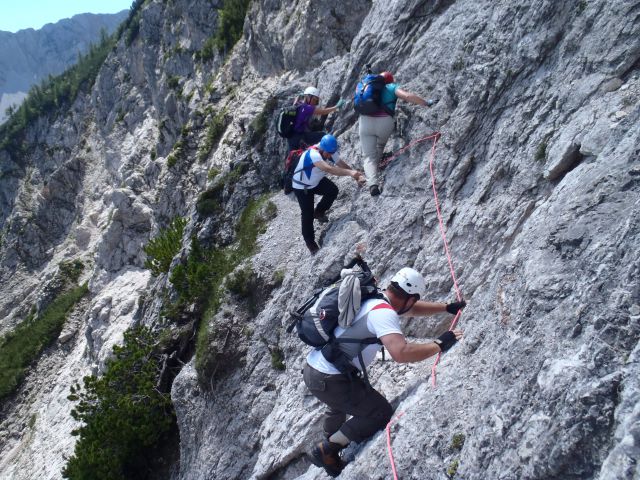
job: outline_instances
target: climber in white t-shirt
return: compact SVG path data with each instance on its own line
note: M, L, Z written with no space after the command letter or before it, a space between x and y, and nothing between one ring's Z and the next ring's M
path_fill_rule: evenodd
M323 424L325 439L314 445L308 455L314 464L323 468L332 476L337 476L345 466L338 453L352 441L362 442L384 427L391 418L394 409L385 398L369 384L366 375L366 368L374 359L380 344L364 344L359 340L378 339L394 360L401 363L418 362L451 348L462 336L462 331L456 330L446 332L433 342L425 343L408 343L402 333L398 315L423 316L447 312L454 315L467 305L464 300L448 304L420 301L420 296L425 292L425 282L421 274L412 268L403 268L393 276L381 299L375 298L364 302L351 326L346 329L337 326L333 333L340 341L336 343L353 365L355 374L342 373L336 366L327 360L319 348L309 352L304 370L304 382L313 395L327 405Z

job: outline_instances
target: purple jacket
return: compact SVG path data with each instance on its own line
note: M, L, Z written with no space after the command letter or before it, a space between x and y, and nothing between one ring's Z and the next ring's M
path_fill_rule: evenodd
M314 112L316 107L313 105L303 103L298 106L297 111L296 117L294 125L294 131L297 133L303 133L309 131L309 123Z

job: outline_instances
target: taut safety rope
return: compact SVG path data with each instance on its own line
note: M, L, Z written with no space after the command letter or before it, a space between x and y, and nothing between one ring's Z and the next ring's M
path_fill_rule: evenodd
M449 249L441 213L440 205L437 193L434 171L434 165L436 145L441 135L439 131L435 133L422 137L410 143L387 157L380 163L380 167L384 168L394 159L413 146L429 139L433 141L431 149L429 165L431 180L439 226L450 271L453 281L458 301L462 301L462 296L457 282ZM394 480L398 480L398 477L391 444L391 425L397 420L405 414L402 412L389 422L386 427L387 445L390 462ZM436 369L442 353L439 353L432 367L432 385L436 387ZM453 330L457 323L461 314L460 309L455 316L450 326L449 330Z

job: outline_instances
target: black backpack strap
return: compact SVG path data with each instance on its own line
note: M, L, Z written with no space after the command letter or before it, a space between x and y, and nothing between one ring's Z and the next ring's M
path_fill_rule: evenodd
M368 390L372 389L371 384L370 384L367 372L366 367L364 363L362 355L362 351L361 350L358 354L358 359L360 363L361 369L363 375L363 379L366 385Z

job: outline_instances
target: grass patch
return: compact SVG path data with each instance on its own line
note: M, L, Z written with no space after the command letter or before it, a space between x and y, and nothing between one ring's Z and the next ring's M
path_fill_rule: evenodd
M118 479L147 478L158 452L169 434L176 428L175 414L169 394L158 391L156 387L160 373L161 361L154 338L154 333L149 329L139 327L125 332L123 346L114 346L112 359L107 362L107 370L103 377L89 376L83 378L83 387L77 384L71 388L69 399L78 403L71 413L72 417L83 425L71 433L78 438L73 455L68 461L62 472L64 478L75 479Z
M168 227L160 232L157 237L149 241L143 249L147 256L144 266L152 271L152 275L158 275L162 273L168 273L172 261L175 256L180 250L183 235L187 220L177 216L169 225Z
M88 291L88 285L84 284L61 294L38 316L31 315L11 332L0 338L0 401L12 394L18 388L25 376L28 368L40 355L44 349L50 345L58 338L68 314L74 306Z

